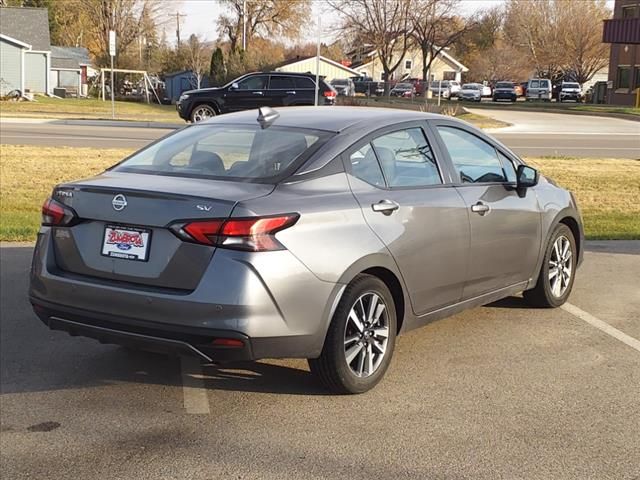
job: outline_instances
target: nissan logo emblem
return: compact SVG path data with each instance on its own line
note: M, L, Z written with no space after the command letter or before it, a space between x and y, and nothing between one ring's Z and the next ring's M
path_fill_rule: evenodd
M123 210L127 205L127 201L125 196L121 194L118 194L113 197L112 202L111 202L114 209L114 210L119 211Z

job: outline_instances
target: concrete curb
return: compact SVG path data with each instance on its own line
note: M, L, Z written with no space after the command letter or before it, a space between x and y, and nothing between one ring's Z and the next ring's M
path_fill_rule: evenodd
M13 123L36 124L67 125L90 126L122 127L129 128L145 128L168 129L177 129L186 126L186 123L174 123L152 122L148 121L142 122L138 121L87 119L64 119L46 118L42 119L38 118L22 117L0 117L0 123Z

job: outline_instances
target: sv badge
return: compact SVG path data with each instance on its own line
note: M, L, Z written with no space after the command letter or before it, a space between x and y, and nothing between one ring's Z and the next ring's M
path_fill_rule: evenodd
M195 206L197 207L196 208L201 211L205 211L208 212L212 210L212 206L210 205L199 204Z

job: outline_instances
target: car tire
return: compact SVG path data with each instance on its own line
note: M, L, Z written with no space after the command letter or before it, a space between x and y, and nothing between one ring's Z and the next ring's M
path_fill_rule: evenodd
M571 292L575 277L577 254L575 238L570 228L564 224L558 224L553 231L546 249L536 285L533 289L523 292L524 299L532 306L543 308L556 308L565 303ZM553 266L557 266L554 273Z
M337 394L351 394L364 393L377 385L384 375L391 361L395 345L397 322L394 300L387 286L377 277L361 274L356 277L346 288L331 321L320 357L308 360L310 369L327 389ZM381 304L385 307L380 311Z
M216 111L212 105L206 104L197 104L193 109L191 113L190 118L192 123L197 123L208 119L216 116Z

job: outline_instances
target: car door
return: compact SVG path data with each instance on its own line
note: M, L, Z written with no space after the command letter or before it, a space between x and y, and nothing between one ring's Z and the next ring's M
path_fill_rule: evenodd
M268 85L269 75L252 75L242 79L236 83L232 84L225 95L225 107L228 112L238 111L258 108L262 106L267 106L271 103L268 97Z
M427 139L425 123L415 122L379 131L356 144L344 154L345 167L349 173L350 185L368 224L387 247L399 268L408 290L414 314L420 315L460 301L466 276L468 258L469 222L465 204L441 168Z
M534 273L541 242L541 209L534 189L518 190L516 186L516 176L513 161L508 155L479 133L454 124L435 120L435 128L438 133L442 149L448 154L456 183L456 189L462 197L469 212L471 241L468 277L464 289L463 298L467 299L529 280Z
M294 78L296 94L296 105L315 105L315 82L310 78L301 76ZM319 91L319 96L322 97L322 91Z
M269 84L268 95L270 99L270 106L283 106L296 105L297 93L294 78L290 76L280 75L271 75Z

